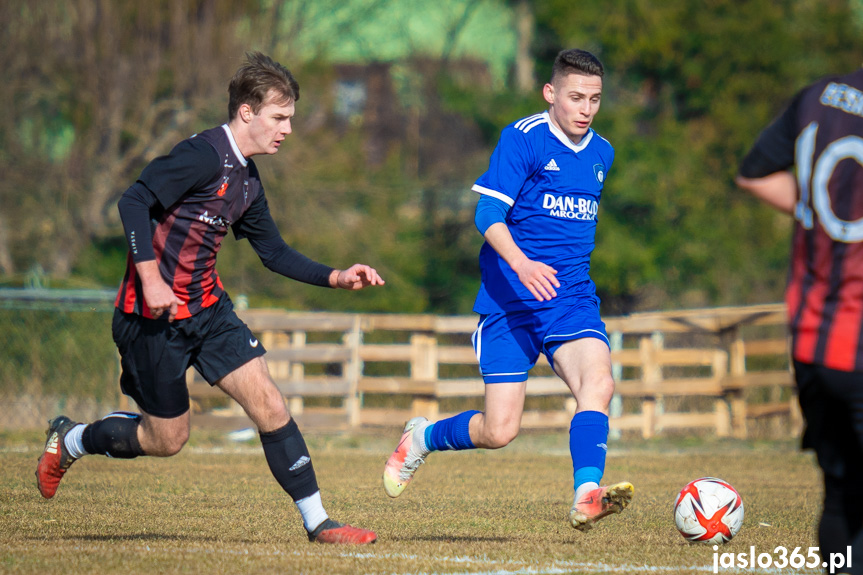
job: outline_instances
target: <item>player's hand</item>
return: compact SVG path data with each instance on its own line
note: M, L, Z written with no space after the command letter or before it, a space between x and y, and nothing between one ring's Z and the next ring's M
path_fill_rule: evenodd
M520 281L531 293L538 301L549 301L558 295L555 288L560 288L560 283L555 277L558 272L553 268L541 262L528 259L524 259L514 270L518 275Z
M165 281L155 281L154 282L144 283L143 288L145 302L153 318L157 319L161 317L166 313L169 322L173 321L177 313L178 307L185 303L176 297L171 288Z
M363 264L356 264L345 270L337 270L336 283L335 287L350 290L358 290L369 286L380 285L384 285L385 281L381 278L375 269Z

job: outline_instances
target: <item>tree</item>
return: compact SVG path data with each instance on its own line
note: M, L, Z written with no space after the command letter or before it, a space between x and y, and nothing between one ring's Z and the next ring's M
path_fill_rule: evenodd
M0 140L0 164L11 177L0 183L0 196L6 222L16 221L14 239L3 242L3 222L0 222L0 264L10 261L14 246L26 246L20 264L37 257L50 274L67 275L81 249L95 239L116 232L115 201L146 162L183 137L201 114L212 114L206 103L222 98L227 72L235 66L238 52L234 30L244 8L257 3L232 0L161 0L145 3L123 0L75 0L68 2L43 0L35 2L14 1L1 4L3 20L17 23L0 30L0 51L5 65L2 70L4 116Z
M593 275L605 300L622 312L635 306L664 307L751 303L780 300L784 282L791 222L737 190L732 181L739 161L759 132L798 90L821 75L849 71L859 66L860 23L845 0L790 2L713 0L706 2L631 0L575 4L561 0L538 3L537 21L555 31L563 45L584 47L598 53L607 69L603 106L595 127L616 146L617 155L602 200Z

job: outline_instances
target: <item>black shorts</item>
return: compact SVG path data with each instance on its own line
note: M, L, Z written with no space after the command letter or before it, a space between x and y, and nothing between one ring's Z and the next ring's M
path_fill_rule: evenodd
M266 353L265 348L237 316L227 295L223 295L218 302L189 318L169 322L165 319L154 320L115 309L112 325L112 333L121 357L121 388L124 394L132 398L145 413L163 418L177 417L189 410L190 405L185 373L191 365L212 385L249 361Z
M806 424L801 447L814 449L820 466L826 474L838 479L845 479L854 476L862 477L863 468L863 373L837 371L820 366L794 361L794 367L799 399Z

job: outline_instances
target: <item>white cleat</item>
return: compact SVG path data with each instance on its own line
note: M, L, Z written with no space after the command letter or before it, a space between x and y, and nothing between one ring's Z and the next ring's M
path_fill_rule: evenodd
M411 451L414 439L413 435L419 426L424 430L428 421L425 417L414 417L406 423L398 445L387 461L383 476L384 488L388 496L395 498L401 494L410 482L419 466L424 463L426 455L418 456Z
M569 519L573 528L582 531L589 531L595 522L611 514L619 513L628 506L634 493L634 486L628 482L621 482L615 484L591 490L583 496L571 509Z

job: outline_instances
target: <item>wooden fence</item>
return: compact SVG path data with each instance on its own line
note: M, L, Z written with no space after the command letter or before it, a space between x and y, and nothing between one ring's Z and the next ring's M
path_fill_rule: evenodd
M246 310L240 314L266 347L269 370L299 423L310 428L350 429L362 426L398 426L416 414L435 420L462 410L459 400L481 404L484 388L469 337L476 327L476 316L298 313L275 310ZM658 434L700 428L721 437L748 438L754 425L769 420L775 436L798 434L801 424L787 354L784 305L768 305L635 314L624 317L606 318L617 391L610 410L612 433L635 432L648 439ZM567 428L577 406L568 389L542 358L527 382L528 406L521 421L524 428ZM223 396L190 370L188 376L195 425L234 428L251 425L237 406L212 408Z

